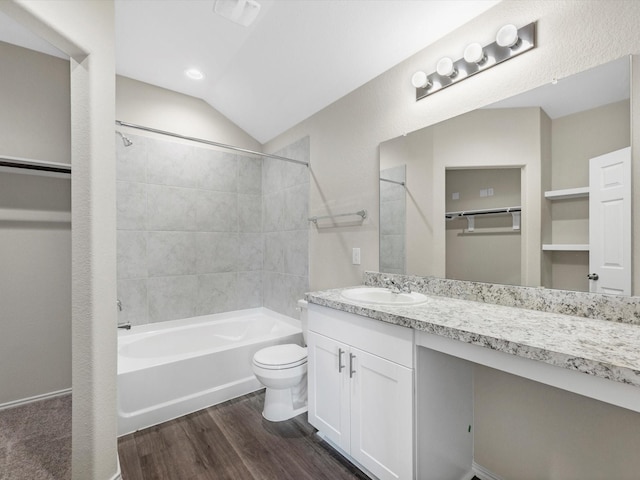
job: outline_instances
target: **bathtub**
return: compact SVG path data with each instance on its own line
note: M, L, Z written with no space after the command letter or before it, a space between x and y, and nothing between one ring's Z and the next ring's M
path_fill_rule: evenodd
M225 401L263 388L253 374L251 364L254 353L265 346L287 343L302 343L300 321L261 308L144 325L118 332L118 373L117 377L118 399L118 435L124 435Z

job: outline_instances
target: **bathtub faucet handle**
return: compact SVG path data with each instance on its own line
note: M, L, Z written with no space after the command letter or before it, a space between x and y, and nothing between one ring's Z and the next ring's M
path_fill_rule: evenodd
M122 311L123 310L122 303L120 299L117 299L117 303L118 311Z

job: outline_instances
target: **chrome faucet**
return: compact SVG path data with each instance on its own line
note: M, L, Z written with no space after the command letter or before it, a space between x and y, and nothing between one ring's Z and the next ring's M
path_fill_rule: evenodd
M130 330L131 328L131 323L129 322L125 322L123 323L118 323L117 326L118 329L123 329ZM117 305L118 311L122 311L123 310L122 303L120 299L117 299Z
M390 277L382 277L382 281L383 285L387 288L393 293L397 294L402 293L411 293L411 282L407 281L405 282L397 281Z

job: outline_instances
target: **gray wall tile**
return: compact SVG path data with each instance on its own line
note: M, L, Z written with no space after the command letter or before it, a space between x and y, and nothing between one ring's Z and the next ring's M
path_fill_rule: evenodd
M148 274L151 277L158 276L179 275L196 274L196 258L195 237L195 233L189 232L166 232L149 232L147 242Z
M198 148L195 154L198 174L198 187L202 189L231 192L237 192L238 173L237 156L229 153L201 148Z
M283 232L270 232L264 234L263 266L264 271L280 272L284 272L284 245Z
M258 271L263 269L263 238L262 234L243 233L238 235L238 252L237 271Z
M238 156L238 177L237 192L240 193L258 195L262 194L262 163L261 159L257 158L246 157Z
M232 311L237 309L237 273L220 273L221 274L198 275L198 301L196 311L197 315L204 315Z
M238 230L241 232L262 232L262 196L258 195L242 194L238 194Z
M235 232L238 230L238 199L236 193L201 190L197 190L196 215L196 227L198 231Z
M147 205L147 188L146 184L117 181L117 196L116 200L117 212L117 229L124 230L144 230L146 227Z
M238 308L240 309L257 308L262 306L262 271L257 271L253 272L238 272L237 296Z
M285 230L300 230L308 228L308 221L309 185L308 183L288 188L284 192L284 203L283 224L282 228Z
M308 230L298 230L283 232L282 238L284 266L283 271L288 274L302 276L308 276Z
M181 230L192 231L196 230L196 213L197 191L192 189L154 185L147 185L148 209L147 228L150 230Z
M195 148L191 146L174 142L162 141L157 140L149 143L147 158L147 182L151 184L196 188L198 183L198 174L195 156Z
M149 321L154 322L194 317L195 316L198 293L198 279L196 275L188 275L186 276L152 277L147 280L148 297Z
M117 295L122 305L122 311L118 311L118 323L124 323L129 322L133 325L142 325L149 322L148 316L147 283L147 279L119 279L117 283Z
M144 278L148 276L147 263L147 245L146 232L142 231L137 231L119 230L117 233L117 279Z
M283 189L277 192L263 195L263 219L262 223L264 232L282 231L284 228L284 201L285 197Z
M143 183L146 182L146 168L148 149L148 138L126 133L124 134L134 143L130 146L125 148L121 136L116 133L116 179L122 181L139 182Z
M238 234L198 232L196 235L196 253L197 263L196 268L198 273L214 273L231 272L237 270L238 246Z

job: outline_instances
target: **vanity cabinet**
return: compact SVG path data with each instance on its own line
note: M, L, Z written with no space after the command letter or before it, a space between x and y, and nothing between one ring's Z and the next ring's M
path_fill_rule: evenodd
M414 467L413 454L413 330L351 314L310 304L309 314L308 353L309 421L331 443L357 464L381 480L413 478Z

